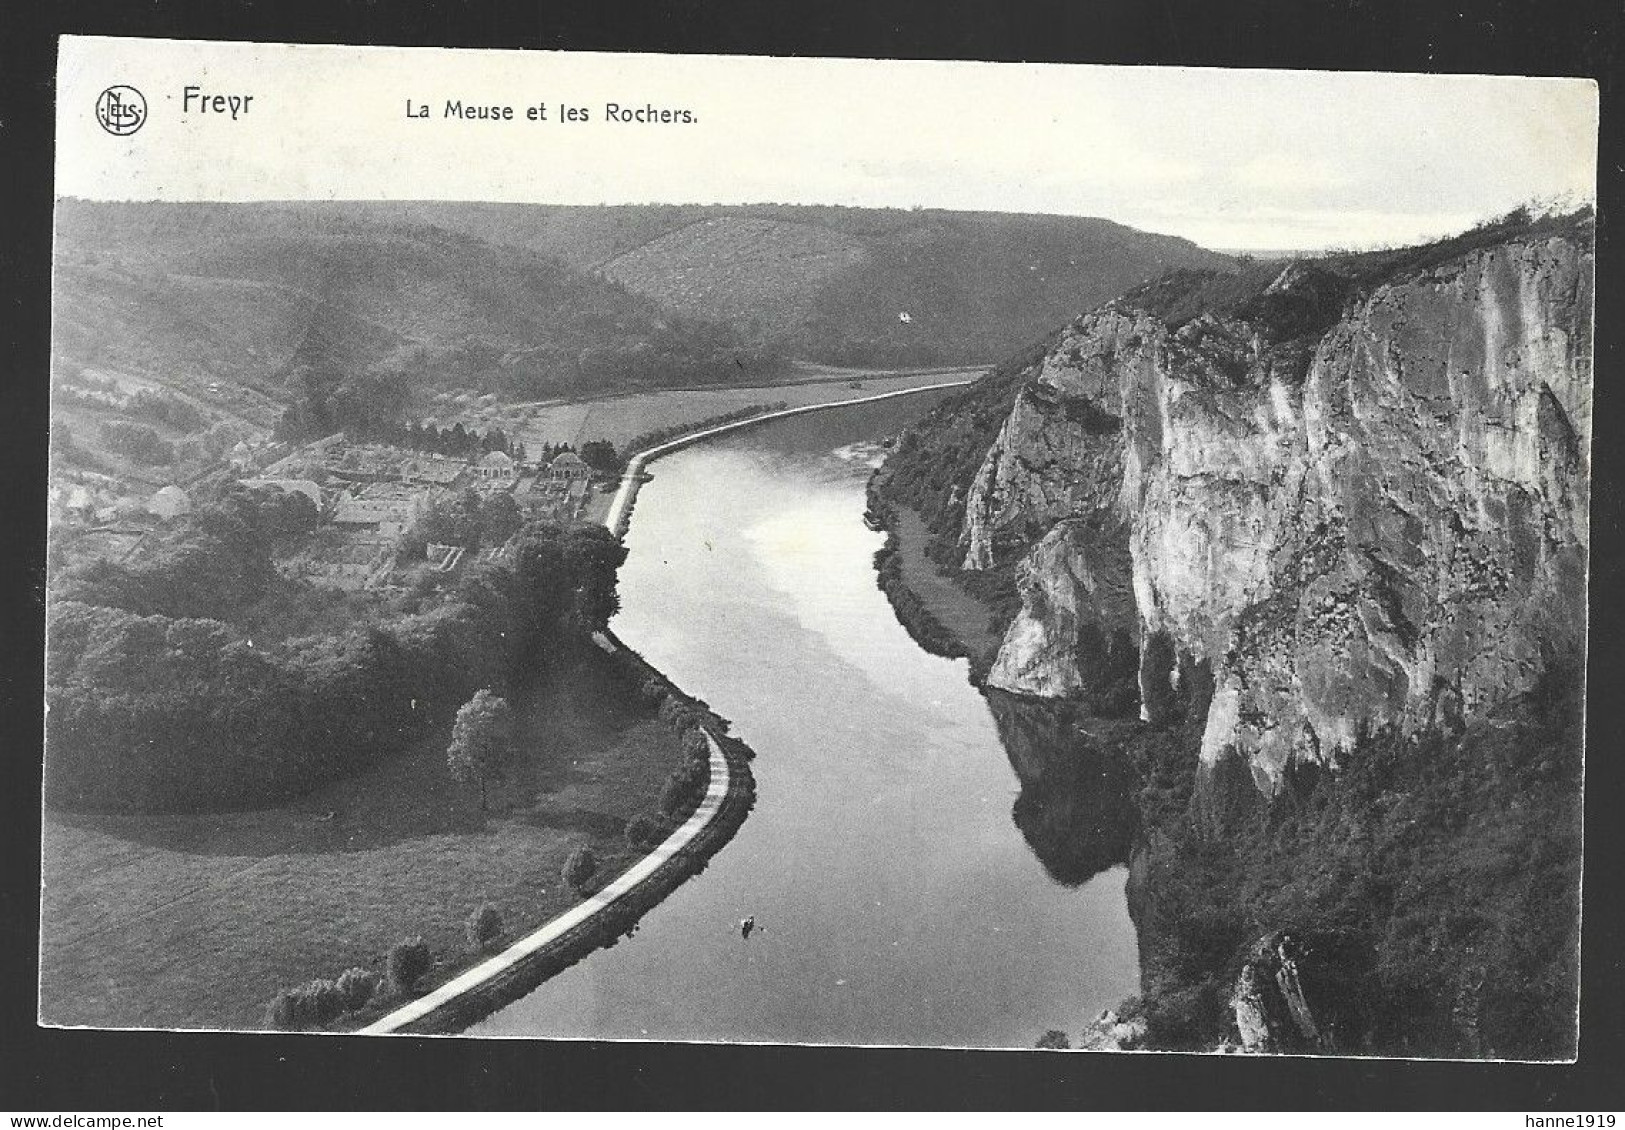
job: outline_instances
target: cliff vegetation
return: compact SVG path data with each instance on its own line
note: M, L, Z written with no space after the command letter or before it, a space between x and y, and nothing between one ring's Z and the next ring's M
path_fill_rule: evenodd
M898 442L881 498L918 508L931 526L933 557L962 577L1000 578L1020 599L985 678L990 692L1073 704L1140 780L1129 890L1141 940L1145 996L1131 1011L1151 1045L1554 1058L1574 1049L1581 702L1586 625L1592 360L1592 216L1518 213L1422 247L1174 272L1099 306L939 409Z

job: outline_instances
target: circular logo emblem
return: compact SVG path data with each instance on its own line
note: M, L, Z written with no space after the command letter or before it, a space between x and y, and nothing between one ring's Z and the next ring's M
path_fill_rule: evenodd
M116 85L108 88L99 95L96 104L96 116L98 121L107 132L121 136L132 134L141 128L147 118L147 107L145 99L139 90L127 85Z

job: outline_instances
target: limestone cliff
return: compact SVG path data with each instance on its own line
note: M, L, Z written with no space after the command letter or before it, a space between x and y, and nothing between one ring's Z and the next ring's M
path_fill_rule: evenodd
M1371 1022L1364 986L1368 984L1374 959L1367 945L1357 938L1338 934L1300 936L1278 931L1258 940L1248 950L1228 1004L1234 1015L1240 1050L1251 1052L1345 1053L1362 1050Z
M1253 289L1225 280L1144 288L1078 319L1034 368L966 494L962 539L967 569L1014 563L1024 602L987 679L996 688L1039 696L1074 696L1112 674L1111 641L1126 639L1138 653L1141 713L1155 720L1198 673L1205 691L1204 767L1239 754L1260 790L1274 792L1294 761L1334 765L1364 731L1462 727L1531 686L1552 654L1577 652L1584 640L1592 367L1592 231L1586 217L1408 253L1277 266Z

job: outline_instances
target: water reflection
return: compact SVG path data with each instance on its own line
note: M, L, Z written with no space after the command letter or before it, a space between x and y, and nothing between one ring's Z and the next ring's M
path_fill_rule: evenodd
M1042 713L989 702L968 681L966 664L926 654L897 623L876 581L872 558L883 537L864 526L865 484L882 438L930 406L895 402L790 419L675 454L657 464L630 527L616 630L670 678L732 718L735 732L756 750L757 807L708 868L645 916L635 937L589 957L480 1025L472 1034L1029 1048L1048 1027L1071 1027L1138 991L1138 947L1124 898L1125 868L1111 869L1087 882L1067 840L1082 814L1100 794L1042 767L1051 760ZM1017 788L1033 795L1038 833L1011 834L1010 805ZM737 923L749 914L760 929L744 942ZM1089 846L1080 857L1110 854Z
M1075 888L1115 865L1126 863L1134 829L1134 812L1126 763L1121 753L1107 748L1094 728L1108 725L1071 704L1035 700L988 688L985 695L1005 751L1022 785L1012 808L1012 819L1052 880Z

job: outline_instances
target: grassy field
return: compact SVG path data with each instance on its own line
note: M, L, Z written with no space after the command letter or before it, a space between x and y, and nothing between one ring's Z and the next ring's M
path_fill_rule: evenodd
M665 777L681 758L674 736L642 707L605 658L592 649L559 665L574 670L559 686L538 689L521 713L522 783L510 811L482 818L445 769L446 732L368 772L274 809L202 816L122 817L45 814L41 1016L47 1023L107 1026L247 1028L262 1027L265 1005L279 989L358 966L379 970L391 944L422 933L437 957L433 980L472 960L462 927L472 908L488 900L502 912L510 937L557 915L578 900L559 877L573 845L589 840L610 877L638 857L623 841L624 823L632 814L652 810Z
M752 405L781 403L793 407L934 384L953 379L978 375L982 370L931 370L905 373L818 369L807 371L811 378L788 384L661 391L567 403L523 406L524 424L517 433L529 450L539 450L544 442L577 444L594 439L605 439L621 447L634 438L657 429L688 425ZM503 409L506 416L515 414L512 406ZM862 388L850 387L855 380Z

